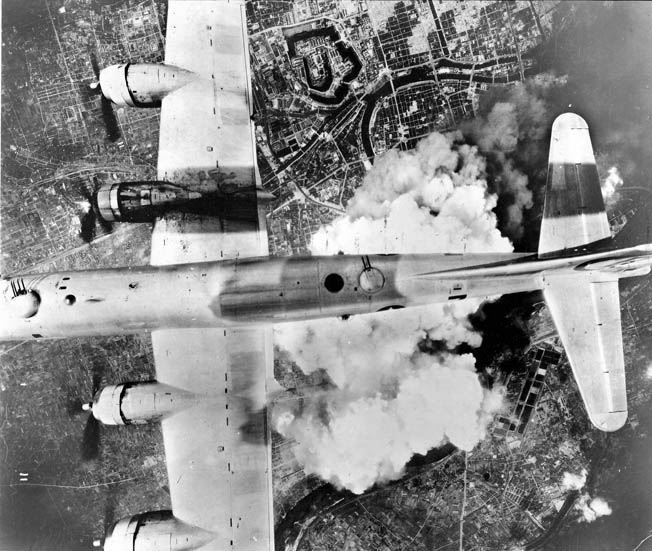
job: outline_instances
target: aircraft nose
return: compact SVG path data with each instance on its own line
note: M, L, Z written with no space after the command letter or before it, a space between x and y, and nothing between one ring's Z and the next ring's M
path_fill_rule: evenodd
M38 292L33 289L28 289L21 278L5 281L6 285L0 296L4 298L5 305L10 317L16 319L27 319L33 317L38 312L41 302L41 298Z

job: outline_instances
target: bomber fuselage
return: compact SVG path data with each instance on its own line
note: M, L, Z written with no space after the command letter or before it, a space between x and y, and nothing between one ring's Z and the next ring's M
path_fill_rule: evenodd
M126 268L30 275L4 280L0 298L0 340L122 334L162 328L216 327L271 323L375 312L384 309L542 289L547 271L592 270L615 278L638 274L649 269L652 256L652 244L628 249L541 260L531 254L340 255L323 257L257 258L160 267Z

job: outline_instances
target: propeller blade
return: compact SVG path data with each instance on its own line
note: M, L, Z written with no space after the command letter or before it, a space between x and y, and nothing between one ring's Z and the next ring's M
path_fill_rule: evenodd
M107 221L100 216L97 216L97 220L102 228L105 232L106 233L112 233L113 229L113 225L111 222Z
M100 71L99 66L95 52L91 52L90 55L90 60L92 68L96 78L99 79L99 75Z
M95 76L95 81L91 83L86 86L86 92L90 95L96 95L101 94L101 89L99 81L100 70L99 66L95 52L90 52L90 60L93 72Z
M85 461L90 461L98 458L100 453L101 435L100 428L100 424L91 413L88 418L84 431L81 446L81 458Z
M102 93L101 98L101 105L102 117L107 133L107 138L112 142L117 141L120 137L120 130L118 121L111 102ZM89 86L89 90L97 93L101 93L101 89L99 83L100 67L95 52L90 52L90 62L97 81Z
M93 360L91 367L92 381L92 390L93 396L105 383L105 369L106 365L105 362L95 359L97 360Z
M111 102L106 98L103 95L101 99L102 116L107 133L107 138L112 142L116 141L121 137L119 124Z
M82 99L83 104L84 103L93 101L98 93L99 85L84 83L77 83L77 87Z
M97 217L93 208L91 208L80 217L81 226L79 235L85 243L90 243L94 239L96 232L96 227L95 225Z
M81 196L87 201L91 203L93 195L89 190L88 190L86 185L80 183L80 184L76 186L76 189Z
M103 525L105 533L115 522L115 511L118 504L116 495L117 489L117 485L109 485L107 490L106 503L105 501L104 514Z
M72 418L78 415L83 411L83 407L84 403L79 397L70 397L66 404L66 410L70 418Z
M97 177L93 177L93 188L91 192L85 184L78 187L78 193L84 198L87 203L87 208L82 209L83 211L80 216L81 229L79 234L84 242L89 243L96 238L98 225L103 229L102 234L110 234L113 230L113 224L105 220L98 214L97 205L97 191L101 184Z

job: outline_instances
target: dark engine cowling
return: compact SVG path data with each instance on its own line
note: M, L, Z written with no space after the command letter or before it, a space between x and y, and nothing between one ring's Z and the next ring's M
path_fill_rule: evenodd
M160 64L131 64L127 63L107 67L100 71L99 79L101 92L107 99L120 106L141 107L159 107L163 98L168 94L190 82L193 77L193 73L175 66Z
M149 182L127 182L106 184L97 189L96 200L99 215L106 221L148 222L152 221L159 215L169 210L178 209L184 204L202 197L201 193L194 192L166 182L156 181Z
M192 188L188 188L162 181L108 183L101 186L94 197L99 216L107 222L119 221L124 222L152 222L159 216L172 211L214 216L235 220L258 221L258 204L269 201L273 196L261 189L250 186L219 184L209 179Z
M121 519L108 531L103 545L104 551L190 551L205 545L215 538L213 534L195 526L189 525L174 517L171 511L157 511L139 514L129 518Z

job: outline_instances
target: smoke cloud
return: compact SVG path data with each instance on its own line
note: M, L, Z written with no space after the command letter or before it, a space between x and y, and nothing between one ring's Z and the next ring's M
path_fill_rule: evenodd
M471 354L438 358L421 357L412 366L412 371L405 374L402 380L395 380L396 388L370 396L351 399L343 389L332 393L320 411L315 407L298 416L290 411L280 412L276 418L276 428L283 434L290 434L300 442L297 455L307 472L314 473L340 487L344 487L355 493L361 493L377 482L399 477L405 465L414 453L424 454L435 445L448 441L465 450L470 450L484 437L487 418L501 403L499 391L487 391L479 385Z
M592 522L600 517L610 515L612 510L607 501L600 497L591 498L588 494L583 494L580 498L577 505L582 514L581 520L588 522Z
M472 354L456 355L448 351L463 343L478 347L482 339L469 325L468 317L478 306L480 301L471 300L349 318L345 320L331 319L275 326L276 341L306 373L323 368L336 387L300 405L275 405L273 418L276 431L297 441L295 452L306 471L359 494L377 482L398 478L412 455L448 442L468 451L484 437L487 423L503 402L500 390L486 391L479 382ZM485 160L475 147L458 143L459 134L433 134L419 143L413 152L390 151L378 160L348 205L346 215L318 232L312 241L313 254L353 253L510 251L511 243L496 229L496 196L488 191ZM434 355L420 351L418 345L425 337L443 344Z
M524 230L524 213L534 206L534 198L528 177L522 169L530 173L528 163L522 163L526 159L535 166L532 157L545 165L545 159L540 156L540 145L547 135L551 120L549 107L543 98L551 89L565 84L565 78L545 73L524 83L498 91L498 98L491 96L484 102L484 108L478 117L462 126L463 134L478 146L480 151L487 157L490 189L500 197L497 210L500 223L499 228L513 240L521 240ZM540 166L535 172L541 170Z
M592 522L602 516L610 515L613 512L606 500L600 497L591 497L588 493L583 492L575 506L582 514L580 520L587 522ZM569 491L573 490L578 491L585 487L588 472L584 468L580 474L576 474L564 472L561 485L565 490Z
M618 168L616 166L612 166L608 171L607 176L602 183L601 189L606 210L612 209L619 200L621 195L617 191L624 183Z
M580 490L585 486L587 477L587 472L584 468L579 475L567 472L564 472L563 478L561 483L563 488L568 491L573 490Z
M531 208L533 204L533 196L528 186L528 177L514 166L513 161L508 156L515 152L519 141L520 127L516 102L499 102L494 105L485 118L476 119L465 127L482 152L486 154L491 166L492 178L492 188L501 198L502 229L513 239L519 239L523 233L523 210ZM522 97L524 93L520 93L517 97ZM525 88L520 85L519 89Z
M568 105L561 105L557 98L568 83L568 76L557 76L551 72L544 72L514 86L491 89L481 97L479 112L476 118L462 125L461 130L469 141L476 144L487 159L487 172L490 191L498 194L499 198L496 210L498 217L500 230L521 248L530 250L536 245L547 170L548 143L552 122L557 115L573 108Z
M475 147L456 143L460 135L434 133L420 142L414 151L390 150L378 160L348 205L346 215L327 227L320 229L313 237L311 249L314 254L332 254L342 251L348 253L386 253L511 251L511 245L508 239L502 236L496 226L496 217L492 211L497 201L496 195L489 193L486 178L486 162Z

